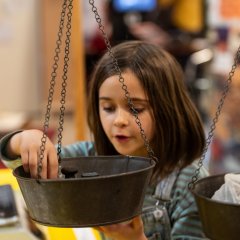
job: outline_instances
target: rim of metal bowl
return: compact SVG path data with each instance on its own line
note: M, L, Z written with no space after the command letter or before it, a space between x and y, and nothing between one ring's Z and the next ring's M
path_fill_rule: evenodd
M153 159L145 157L131 156L127 156L125 157L133 158L137 158L142 161L148 159L149 159L150 166L144 168L139 170L131 171L125 173L121 173L108 175L103 175L94 177L78 178L71 178L67 179L63 178L51 179L40 179L28 178L20 176L16 174L15 169L13 171L13 175L17 178L26 181L31 181L35 180L37 182L49 182L70 181L92 181L98 179L103 179L113 178L131 175L138 173L147 171L155 167L156 166L156 162ZM80 156L83 157L95 157L93 156ZM114 157L112 156L105 156L108 157ZM22 167L22 165L16 168ZM104 157L102 156L96 156L99 157ZM67 158L62 158L65 159L69 159ZM70 159L74 158L72 157L73 158L68 158Z
M203 199L208 202L215 203L227 206L240 207L240 204L233 203L229 202L219 201L221 200L215 200L204 196L200 194L195 191L195 185L197 185L197 184L208 180L211 179L223 176L227 174L228 173L223 173L225 174L221 174L208 176L204 178L200 179L195 183L194 187L191 191L193 194L194 195L201 199ZM220 188L222 186L221 184ZM223 183L224 185L224 182Z

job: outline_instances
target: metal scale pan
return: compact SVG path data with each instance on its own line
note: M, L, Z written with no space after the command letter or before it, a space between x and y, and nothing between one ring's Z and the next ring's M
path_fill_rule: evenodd
M149 181L155 162L148 158L125 156L96 156L92 157L67 158L62 159L62 167L70 168L76 170L75 178L67 178L51 180L52 179L33 179L25 173L22 166L15 169L13 173L18 182L30 215L32 219L44 225L60 227L83 227L98 226L126 221L137 215L141 214L145 191Z
M219 102L215 116L212 121L212 124L209 131L205 149L199 161L199 168L193 178L191 183L189 183L190 188L195 198L199 211L200 218L203 226L203 230L207 237L213 240L238 240L240 235L240 204L235 204L210 199L214 194L224 183L224 178L225 174L211 176L198 180L197 179L200 167L203 165L203 161L207 152L209 146L211 142L216 125L217 122L226 97L229 90L232 79L236 69L239 65L240 59L240 45L235 56L234 63L230 72L227 80L223 89L222 96Z
M210 199L213 195L221 186L224 182L224 174L220 174L222 175L211 176L201 179L195 183L194 188L192 191L196 200L199 211L199 213L203 227L206 236L212 240L238 240L240 235L240 205L222 202Z

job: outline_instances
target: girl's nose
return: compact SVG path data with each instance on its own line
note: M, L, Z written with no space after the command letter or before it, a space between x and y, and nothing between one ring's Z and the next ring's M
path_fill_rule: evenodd
M114 125L118 127L122 127L127 126L129 122L128 120L128 116L129 114L123 110L119 110L116 115L116 116L114 120Z

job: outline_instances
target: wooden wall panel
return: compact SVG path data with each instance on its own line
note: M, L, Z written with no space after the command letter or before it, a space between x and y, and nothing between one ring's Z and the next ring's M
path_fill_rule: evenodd
M74 115L74 121L76 128L76 139L81 140L86 139L87 131L85 116L86 118L85 109L85 71L84 52L82 28L81 9L81 4L80 0L74 0L73 3L74 4L72 21L72 30L71 41L70 56L67 87L66 107L66 111L71 111ZM54 53L59 25L62 1L58 0L41 0L42 28L43 46L43 70L44 86L43 90L44 99L47 100L49 84L51 77ZM53 111L58 111L59 107L61 84L61 80L63 65L63 61L61 60L59 65L58 76L56 80L55 92L54 94ZM64 43L61 52L64 53ZM63 59L63 55L59 56Z

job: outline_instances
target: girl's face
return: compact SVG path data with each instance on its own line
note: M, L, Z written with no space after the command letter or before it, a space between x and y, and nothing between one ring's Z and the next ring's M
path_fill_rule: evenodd
M136 124L135 119L130 110L124 92L121 87L118 76L111 76L103 82L99 90L99 110L101 123L108 138L118 153L124 155L143 156L147 156L147 151L140 133L139 126ZM126 70L122 75L126 84L135 108L138 112L138 116L140 120L142 127L149 142L152 140L154 133L154 124L152 110L149 104L148 99L137 77L129 70Z

